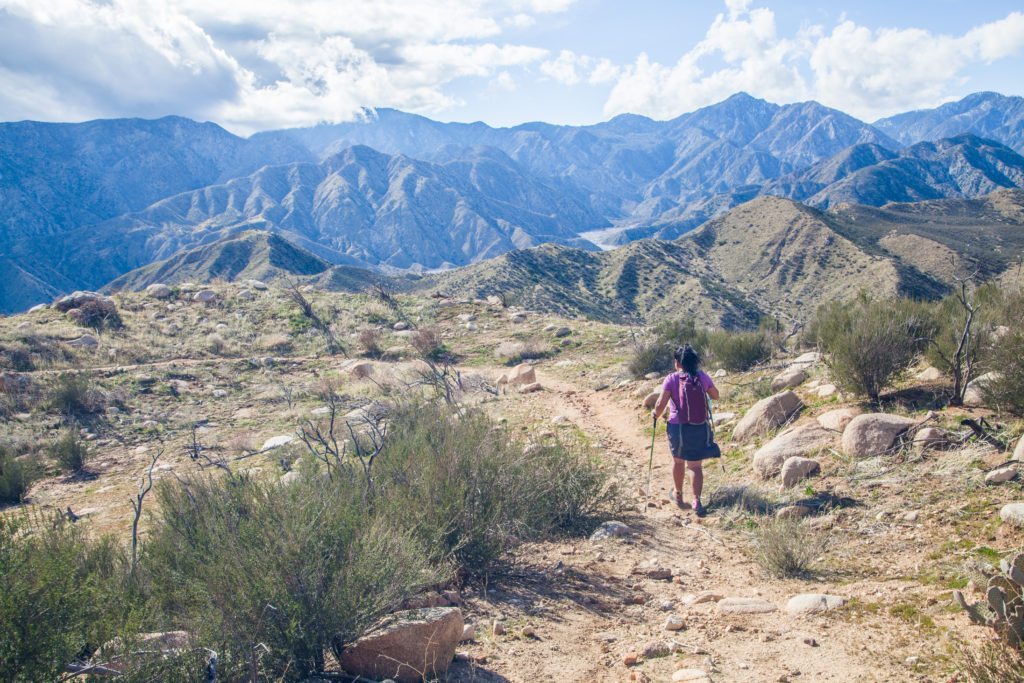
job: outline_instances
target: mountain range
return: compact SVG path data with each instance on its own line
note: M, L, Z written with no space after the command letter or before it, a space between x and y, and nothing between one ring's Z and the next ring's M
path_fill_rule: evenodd
M932 110L906 113L870 124L814 102L777 105L743 94L665 122L628 114L589 127L532 123L510 128L440 122L392 110L375 110L356 122L260 133L244 140L213 124L172 117L156 120L124 119L71 124L21 122L0 124L0 311L17 310L75 288L97 288L129 271L254 229L276 233L325 262L386 271L430 271L481 262L507 252L547 243L588 251L651 236L671 240L764 194L785 197L822 209L946 198L973 199L1001 188L1024 187L1024 99L982 92Z

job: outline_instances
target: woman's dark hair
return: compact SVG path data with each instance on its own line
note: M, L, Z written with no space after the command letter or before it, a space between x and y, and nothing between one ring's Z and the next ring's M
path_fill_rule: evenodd
M696 351L687 343L684 346L676 348L673 355L675 360L686 373L690 375L696 375L698 371L700 363L700 358Z

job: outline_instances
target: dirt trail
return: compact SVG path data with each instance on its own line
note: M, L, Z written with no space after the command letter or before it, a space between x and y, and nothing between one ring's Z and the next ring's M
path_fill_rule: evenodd
M747 555L744 533L718 528L715 511L703 521L663 500L669 484L670 462L663 437L655 444L653 497L659 506L624 518L636 531L631 539L567 544L534 558L548 576L557 574L560 584L541 599L543 609L524 609L517 617L537 626L537 638L486 637L475 653L487 656L486 675L478 671L476 680L541 681L671 681L676 669L702 669L715 681L884 681L927 680L908 668L903 660L912 653L899 629L883 629L841 612L810 616L792 616L784 610L789 597L802 593L827 593L849 597L875 588L848 583L769 579ZM603 447L607 457L621 465L620 479L628 496L642 503L637 493L646 482L650 436L640 420L642 413L609 392L598 392L537 372L545 391L530 398L531 408L546 419L563 414ZM777 608L764 614L721 614L715 602L689 604L693 595L707 591L726 597L761 598ZM678 582L651 579L632 573L637 564L648 559L672 570ZM676 643L677 655L643 657L648 645ZM723 472L717 465L707 468L706 492L723 482ZM669 614L685 620L686 629L673 633L664 628ZM641 653L640 665L627 668L622 659L629 652Z

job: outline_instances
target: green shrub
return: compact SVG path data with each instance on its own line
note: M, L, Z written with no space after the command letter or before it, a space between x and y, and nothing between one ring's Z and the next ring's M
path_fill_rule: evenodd
M988 365L998 371L994 378L983 385L982 390L988 404L1017 415L1024 415L1024 331L1018 328L1004 335L993 346Z
M772 344L768 334L762 331L746 332L713 331L707 334L706 348L709 350L707 362L731 371L746 371L761 363L770 359L772 354Z
M144 548L143 567L156 604L171 623L197 633L201 643L220 653L220 673L226 681L246 677L251 657L259 656L260 676L275 680L301 680L325 668L325 650L338 656L343 648L406 598L443 578L442 573L429 565L427 549L412 535L374 515L364 499L364 486L358 481L337 477L331 480L308 473L291 484L265 483L244 476L166 481L156 491L163 517L154 526ZM415 520L420 510L406 510L406 520Z
M20 503L32 482L34 472L31 467L22 460L17 459L13 450L4 444L0 444L0 506Z
M454 563L462 575L477 576L486 573L495 561L521 539L538 537L577 526L584 519L594 514L606 500L606 475L582 449L556 444L528 449L494 424L483 412L467 411L457 415L451 407L428 404L412 404L400 407L391 415L387 447L376 464L374 478L382 504L396 525L416 514L413 530L437 561Z
M93 386L92 380L85 373L63 373L56 380L50 392L49 407L67 418L80 417L101 412L105 406L105 398L100 390Z
M74 428L67 428L60 437L49 446L48 450L50 455L55 461L62 471L73 474L80 473L85 470L90 455L86 442L80 439Z
M888 387L904 372L911 367L934 333L931 321L918 305L907 301L874 301L862 296L853 301L827 304L818 310L817 321L820 348L824 351L833 381L845 391L863 395L877 403L881 391Z
M662 375L671 372L674 367L672 354L673 348L660 341L642 342L635 345L632 353L626 363L627 370L633 377L639 379L652 372Z
M78 526L46 518L30 529L28 519L0 516L0 681L62 681L65 666L81 657L87 657L101 645L122 632L131 619L127 599L125 563L115 544L108 540L90 542Z

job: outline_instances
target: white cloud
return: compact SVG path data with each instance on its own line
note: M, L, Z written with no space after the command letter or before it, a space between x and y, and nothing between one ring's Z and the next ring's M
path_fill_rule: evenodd
M566 11L574 0L245 0L0 0L0 118L76 119L101 116L178 114L217 121L238 132L349 119L366 106L389 106L431 114L460 104L444 87L455 79L471 77L491 79L501 70L535 64L549 57L546 49L500 42L502 26L528 27L538 15Z
M615 81L621 73L621 69L608 59L602 58L596 64L590 74L588 81L591 84L596 85L608 83Z
M514 92L518 87L513 76L507 71L501 71L491 80L491 85L494 89L506 92Z
M912 108L933 106L952 98L952 87L962 85L964 70L972 64L992 61L1018 54L1024 49L1024 14L1015 12L1000 20L972 28L960 36L941 35L917 28L873 30L844 18L830 31L820 26L805 26L793 36L780 36L772 9L751 7L751 0L725 0L726 11L716 17L703 39L672 65L658 64L642 52L633 63L622 67L604 107L607 116L631 111L665 119L723 99L740 90L780 103L814 99L869 120Z
M578 55L568 50L561 50L555 59L545 61L540 64L541 72L554 80L566 85L575 85L582 81L577 69L585 70L591 62L590 58L584 55Z

